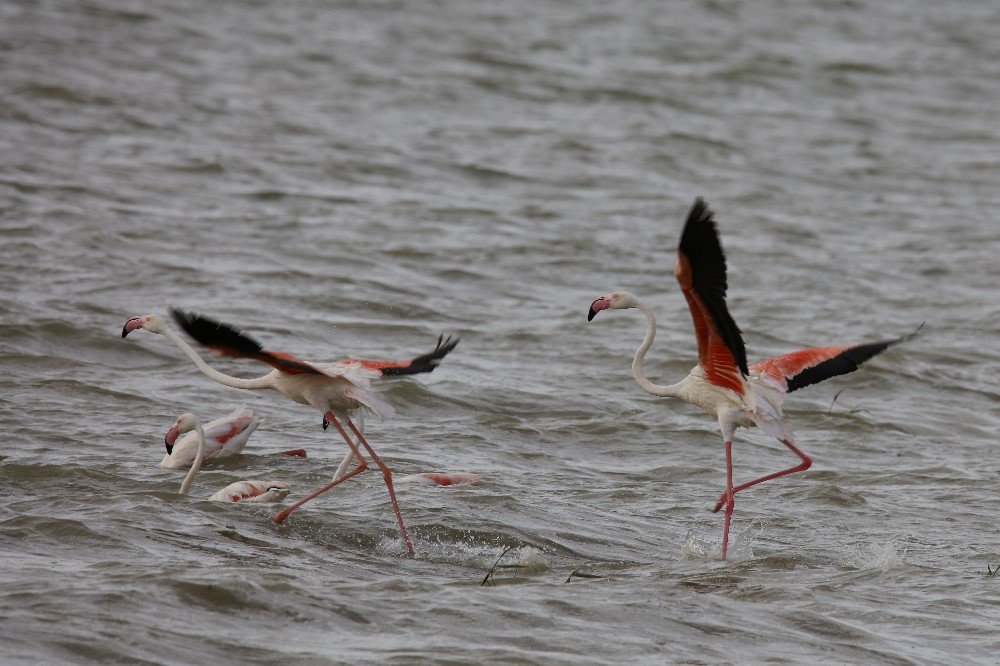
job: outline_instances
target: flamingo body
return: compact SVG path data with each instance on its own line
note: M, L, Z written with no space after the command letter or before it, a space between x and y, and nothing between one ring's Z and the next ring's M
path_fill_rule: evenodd
M228 502L256 502L260 503L281 501L286 498L290 491L290 485L284 482L276 481L244 480L229 485L209 497L209 501Z
M205 460L233 456L242 452L252 434L263 421L261 417L255 415L251 409L241 406L228 415L208 422L203 425L205 440ZM167 444L167 451L159 466L163 468L187 468L192 464L198 452L197 434L192 431L182 436L172 446Z
M478 484L481 480L478 475L470 473L438 473L432 472L404 476L397 479L395 483L414 483L429 486L440 486L473 485Z
M902 337L871 343L808 348L748 365L742 334L729 312L726 303L727 279L725 258L712 212L699 197L690 211L681 236L673 271L692 317L698 353L698 365L679 383L660 386L647 379L643 370L645 356L652 345L657 327L651 308L632 293L619 291L594 299L588 313L588 321L605 309L639 309L647 318L647 333L632 361L633 376L642 389L653 395L684 400L705 410L715 417L722 433L726 459L727 485L714 510L726 507L721 556L726 558L730 524L736 493L759 483L810 468L811 460L795 446L792 434L782 421L783 400L788 393L829 378L855 371L861 364L892 346L912 338L920 329ZM755 426L774 436L802 460L800 464L738 485L733 484L731 454L732 437L736 428Z

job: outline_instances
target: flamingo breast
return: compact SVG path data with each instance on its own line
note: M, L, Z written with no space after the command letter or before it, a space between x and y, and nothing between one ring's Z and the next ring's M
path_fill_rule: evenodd
M682 399L705 410L718 418L721 414L735 410L743 411L753 407L741 395L730 389L717 386L709 381L704 371L700 366L696 366L686 378L680 383L681 395Z

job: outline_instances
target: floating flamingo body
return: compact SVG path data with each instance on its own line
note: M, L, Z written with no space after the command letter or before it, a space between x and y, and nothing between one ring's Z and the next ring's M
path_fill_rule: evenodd
M290 486L287 482L277 481L244 480L229 485L209 497L209 501L230 502L277 502L283 500L290 491ZM205 432L199 419L193 413L184 413L165 434L165 442L168 447L173 445L180 434L193 434L196 445L196 454L189 470L179 489L179 494L187 494L195 476L200 469L206 455Z
M284 482L252 480L244 480L232 483L209 497L209 501L226 502L250 502L269 503L283 501L290 491L290 485Z
M254 415L253 410L241 406L228 415L208 422L203 425L204 439L204 460L208 460L233 456L242 452L252 434L263 421L261 417ZM174 444L166 444L166 453L160 464L161 468L177 469L190 467L198 453L197 433L191 431L178 438Z
M741 332L729 314L726 303L727 280L725 259L712 213L700 197L690 212L683 231L673 270L692 315L698 352L698 365L679 383L659 386L646 378L643 367L645 356L653 342L656 330L655 318L650 307L630 292L618 291L595 299L589 308L588 321L604 310L639 309L647 319L647 334L635 354L632 366L634 378L642 389L653 395L683 400L704 409L716 418L723 436L727 479L726 488L713 510L726 509L722 545L722 559L726 558L735 494L756 484L810 468L812 460L795 446L791 432L782 422L782 406L786 394L829 378L857 370L859 365L892 346L911 338L916 332L902 337L873 343L810 348L797 351L748 366ZM731 448L735 428L755 426L776 437L801 460L798 465L737 485L733 484Z
M385 465L350 418L350 411L364 408L382 418L394 414L394 408L371 389L371 382L383 376L398 376L432 371L441 359L457 345L458 340L439 338L436 348L429 353L401 362L351 359L325 364L311 364L286 353L266 350L255 340L232 326L190 313L172 310L173 318L190 336L219 355L252 359L266 363L275 368L269 374L253 379L243 379L224 374L209 366L191 346L168 327L161 316L151 315L131 317L123 328L122 337L139 328L168 337L211 379L234 388L275 390L297 403L313 407L323 413L323 426L333 425L351 449L340 468L345 467L352 455L359 462L353 470L345 474L338 473L333 480L274 516L274 521L281 522L293 511L315 497L367 468L367 463L340 421L345 423L381 470L402 536L411 555L414 551L395 497L390 469Z
M470 473L440 473L432 472L430 473L423 473L404 476L396 479L396 484L405 483L411 483L428 486L442 486L475 485L480 483L481 479L478 475Z

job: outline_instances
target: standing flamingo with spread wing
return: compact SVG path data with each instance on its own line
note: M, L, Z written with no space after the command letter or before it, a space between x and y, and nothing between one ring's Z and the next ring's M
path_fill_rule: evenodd
M324 429L331 424L337 429L358 462L354 469L343 475L338 473L333 480L274 516L275 521L282 522L290 513L310 500L367 468L367 462L340 422L344 421L381 470L400 529L410 555L415 554L393 491L392 472L382 461L350 418L349 412L363 407L383 418L394 413L392 406L370 389L371 382L379 377L404 375L432 371L441 359L457 345L458 340L439 338L437 347L429 353L401 362L350 359L326 364L314 364L302 361L286 353L265 350L257 341L229 325L190 313L172 310L175 321L195 340L221 355L258 360L274 367L273 371L261 377L246 379L226 375L209 366L191 346L168 327L162 317L154 314L132 317L123 325L122 338L138 328L164 335L178 346L208 378L227 386L244 389L273 389L300 404L311 406L322 412Z
M290 488L289 483L278 481L242 480L229 485L209 497L209 501L230 502L277 502L282 500L288 495ZM169 428L164 438L165 444L170 448L181 434L193 433L197 447L197 452L189 470L182 483L178 492L183 495L187 494L193 480L206 456L205 432L199 419L193 413L185 413Z
M712 212L699 197L690 212L683 231L673 270L693 317L698 351L698 365L681 382L671 385L657 385L646 378L643 368L645 355L652 345L656 330L655 320L650 307L630 292L617 291L594 300L589 309L588 322L602 310L638 308L647 318L647 334L635 354L632 367L634 377L641 388L652 395L680 399L702 408L716 417L724 440L727 479L726 486L713 511L726 505L721 558L726 558L735 494L759 483L807 469L811 466L811 459L794 445L791 433L781 421L781 407L786 394L812 384L857 370L861 364L890 347L911 338L916 332L899 338L873 343L812 348L765 360L748 367L743 339L726 306L726 264ZM802 460L798 465L733 486L731 442L735 428L754 426L774 436Z

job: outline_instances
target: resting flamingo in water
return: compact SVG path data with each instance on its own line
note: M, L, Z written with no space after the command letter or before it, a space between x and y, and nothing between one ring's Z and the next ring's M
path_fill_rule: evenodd
M333 424L350 449L350 453L358 462L354 469L342 475L338 473L333 480L274 516L275 522L281 522L293 511L312 499L367 468L367 462L341 423L342 419L367 451L382 473L403 539L411 556L415 552L396 500L391 472L367 441L350 417L349 411L365 408L382 418L394 414L394 408L370 389L371 381L384 376L399 376L432 371L444 356L453 349L459 340L439 337L437 347L430 352L406 361L388 361L349 359L327 364L312 364L285 353L265 350L256 340L229 325L190 313L172 309L172 317L191 337L220 355L254 359L271 365L275 370L261 377L246 379L227 375L209 366L191 346L168 327L162 317L152 314L130 318L123 327L122 338L138 328L164 335L180 348L206 376L226 386L244 389L269 389L277 391L295 402L316 408L323 414L323 428Z
M202 428L204 437L203 450L203 459L207 460L237 455L243 451L251 435L264 420L260 417L255 415L251 408L239 407L228 415L205 423ZM165 441L166 453L160 464L161 468L176 469L190 467L199 452L198 436L196 431L191 430L175 441Z
M243 480L229 485L209 497L209 501L230 502L277 502L283 500L291 490L288 483L277 481ZM179 494L186 495L194 478L206 457L205 432L199 418L191 413L185 413L169 428L165 436L165 442L168 447L173 445L180 434L193 433L197 448L197 452L189 470L180 487Z
M714 512L725 506L722 558L726 558L735 494L765 481L809 469L811 459L794 445L792 434L782 422L782 405L786 394L832 377L856 371L861 364L892 346L911 338L917 331L899 338L870 343L804 349L748 366L742 334L728 311L726 303L727 280L725 259L712 212L699 197L690 212L683 231L673 269L693 319L698 352L698 365L679 383L659 386L646 378L643 368L645 355L652 345L656 330L655 318L649 306L630 292L617 291L595 299L589 308L588 322L603 310L639 309L647 318L647 331L632 363L633 375L640 387L652 395L680 399L699 407L716 417L724 440L727 482L725 490L714 507ZM736 427L759 427L779 440L801 460L800 464L733 486L731 442Z
M264 420L247 407L240 407L228 415L208 422L203 425L205 441L205 460L229 457L242 453L251 435ZM195 432L190 431L173 444L166 442L166 453L160 464L160 468L178 469L190 466L197 454L198 448ZM306 451L300 448L279 452L279 455L302 457L307 457Z

